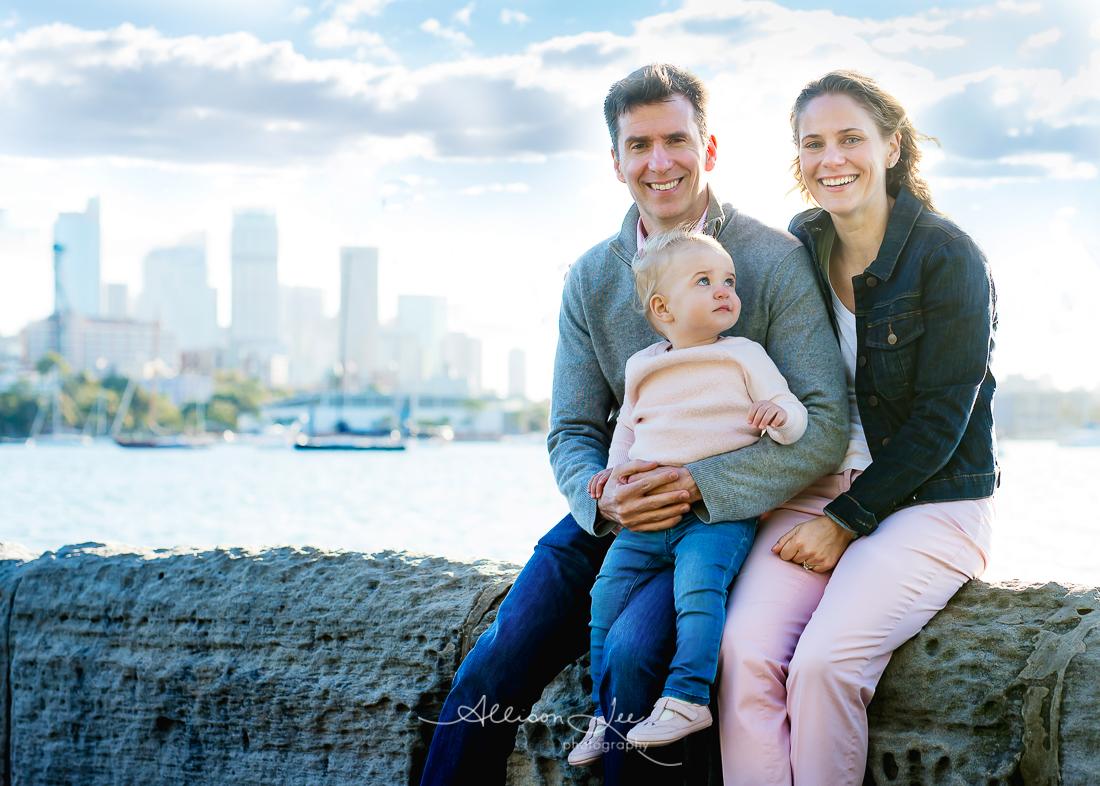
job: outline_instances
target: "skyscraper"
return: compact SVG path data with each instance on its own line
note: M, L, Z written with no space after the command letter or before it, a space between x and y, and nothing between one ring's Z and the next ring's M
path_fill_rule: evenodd
M159 322L161 326L174 332L180 351L194 351L214 348L218 342L217 317L217 291L207 284L205 234L199 234L185 239L178 246L155 249L149 252L144 261L143 290L138 300L135 316L140 320Z
M508 354L508 398L526 398L526 355L522 349L514 348Z
M54 244L60 247L55 311L59 313L70 311L79 313L89 317L98 317L100 313L100 247L99 198L90 198L84 213L60 213L54 227Z
M447 332L446 323L446 298L420 295L399 295L398 304L397 326L403 332L415 336L421 347L421 362L420 376L423 381L443 374L441 347L442 341Z
M287 382L295 386L307 386L323 381L333 370L333 365L337 359L336 337L334 331L334 320L325 318L323 311L323 290L319 288L303 287L280 287L282 343L287 347L288 369Z
M340 362L344 365L347 380L356 376L365 381L377 367L378 321L378 249L369 247L345 247L340 250L341 276L341 301L339 319Z
M442 359L445 375L451 379L464 381L467 386L467 395L474 398L481 396L481 341L462 333L448 333L444 338L442 344Z
M278 241L276 218L273 212L256 209L243 209L234 212L231 247L232 285L232 314L231 339L240 348L263 352L278 342Z
M123 283L107 283L105 287L105 309L104 318L114 320L123 320L129 318L129 303L128 286Z

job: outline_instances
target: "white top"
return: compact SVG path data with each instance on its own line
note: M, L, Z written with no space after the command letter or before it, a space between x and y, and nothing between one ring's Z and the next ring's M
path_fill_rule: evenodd
M855 316L844 304L834 290L828 275L828 263L835 233L827 230L821 245L822 257L824 263L832 301L832 308L839 328L840 338L840 347L844 361L848 393L850 422L848 447L844 458L835 472L838 474L850 469L861 471L873 463L859 413L855 388L855 380L857 353L857 332Z

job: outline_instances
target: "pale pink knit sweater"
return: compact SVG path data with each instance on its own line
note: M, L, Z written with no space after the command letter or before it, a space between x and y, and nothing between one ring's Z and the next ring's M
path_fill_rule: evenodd
M626 364L625 396L613 437L607 466L612 467L632 459L656 461L669 466L682 466L708 457L733 451L757 442L761 433L746 423L750 407L756 401L771 400L786 410L787 420L783 427L766 429L774 441L790 445L803 435L807 424L807 410L790 391L785 380L762 346L746 338L726 337L710 345L673 350L668 342L661 341L634 354Z

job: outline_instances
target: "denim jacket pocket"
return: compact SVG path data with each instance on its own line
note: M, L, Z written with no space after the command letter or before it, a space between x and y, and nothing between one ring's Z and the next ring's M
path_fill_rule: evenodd
M888 400L896 400L913 394L913 384L915 380L919 339L926 331L920 310L899 310L896 303L888 310L895 313L885 313L880 316L873 312L867 328L866 339L874 386L879 395Z

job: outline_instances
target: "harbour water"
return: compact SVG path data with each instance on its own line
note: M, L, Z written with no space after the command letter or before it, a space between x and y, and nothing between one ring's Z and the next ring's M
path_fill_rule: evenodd
M84 542L122 543L153 548L214 545L260 547L286 544L366 552L395 549L466 558L483 558L524 563L538 537L568 511L552 477L543 440L417 446L403 453L311 452L228 444L201 450L125 450L108 443L84 447L0 445L0 542L20 544L36 552ZM997 495L998 519L994 555L986 579L1056 580L1100 586L1100 566L1093 548L1100 534L1100 447L1063 447L1051 442L1002 442L1003 483Z

